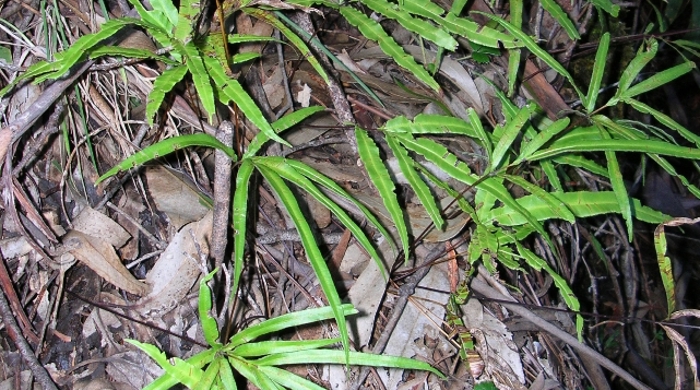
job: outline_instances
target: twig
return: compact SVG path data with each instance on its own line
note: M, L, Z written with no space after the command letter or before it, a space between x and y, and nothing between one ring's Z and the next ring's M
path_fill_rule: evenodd
M0 314L8 334L19 351L25 362L32 371L35 378L41 385L44 389L53 390L59 390L46 370L36 358L31 347L23 336L16 322L4 293L0 293ZM0 256L0 261L4 261L1 255Z
M231 182L232 160L221 150L215 150L214 199L213 228L211 242L211 256L214 260L216 269L223 264L226 250L231 195ZM229 147L233 146L234 125L228 121L223 121L219 126L216 135L217 139L225 145Z
M547 321L536 315L526 308L519 305L512 297L508 297L504 295L479 278L474 278L470 286L473 291L486 297L492 299L514 302L514 304L504 303L500 303L509 310L529 321L544 331L566 343L580 354L589 357L621 378L637 389L650 389L650 388L613 362L601 354L590 347L580 342L573 336ZM480 265L479 274L488 280L494 280L484 268Z
M28 108L13 121L13 123L0 129L0 167L4 163L5 158L12 143L21 137L24 133L28 131L35 122L39 118L45 113L64 92L69 87L93 64L93 61L86 61L68 76L53 83L47 88L43 92Z

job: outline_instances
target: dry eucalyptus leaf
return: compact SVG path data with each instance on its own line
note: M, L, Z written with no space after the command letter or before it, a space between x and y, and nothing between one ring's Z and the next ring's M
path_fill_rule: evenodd
M122 247L131 237L127 231L120 225L107 216L89 207L85 207L73 221L73 229L78 232L82 233L87 236L91 236L118 248Z
M208 209L202 202L200 192L186 179L163 167L153 167L145 170L145 174L149 192L159 210L167 215L175 229L179 229L188 223L199 220L207 213Z
M85 264L108 282L130 293L141 296L145 295L149 290L147 285L139 281L128 271L119 258L113 246L107 242L101 239L83 234L75 229L64 236L63 243L73 256Z
M137 303L139 310L143 315L148 316L165 313L173 309L186 295L199 277L201 270L200 259L208 257L212 226L212 219L213 213L209 212L200 221L191 223L183 228L176 234L147 275L146 281L151 288L151 292Z

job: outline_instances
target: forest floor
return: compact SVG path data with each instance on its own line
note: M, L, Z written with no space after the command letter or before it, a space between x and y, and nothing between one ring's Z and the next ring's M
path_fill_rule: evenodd
M65 389L140 389L164 372L151 358L124 340L131 339L155 345L169 357L187 358L205 349L198 311L199 277L213 265L208 259L212 236L215 163L214 150L190 147L96 185L99 176L141 148L178 134L214 133L224 120L234 123L237 144L245 147L257 131L236 107L218 107L215 118L208 123L191 81L169 93L153 127L144 116L153 79L165 69L161 62L151 60L98 69L94 66L117 61L108 57L88 67L78 65L67 79L19 86L2 98L3 152L0 283L7 303L0 305L0 389L49 387L49 381ZM331 389L472 389L476 386L531 390L633 388L618 373L624 372L654 388L671 388L678 378L686 389L693 387L693 371L683 362L674 364L673 345L657 322L667 317L665 295L653 242L654 225L637 223L630 241L620 215L582 219L576 222L550 221L547 226L559 253L549 258L578 297L585 322L584 351L560 334L576 338L575 315L567 310L551 276L528 268L515 271L499 265L496 275L471 267L466 255L474 230L467 215L452 213L444 230L436 230L409 185L398 190L414 238L408 263L393 253L386 239L368 227L379 251L392 263L388 284L363 247L325 206L301 192L295 194L314 229L341 298L361 310L350 321L351 342L356 350L415 358L427 362L448 376L445 380L423 371L351 368L308 364L288 367L291 372ZM351 129L335 109L339 97L347 102L354 122L364 129L378 129L391 117L438 113L472 107L486 123L501 124L504 115L495 90L507 90L507 51L481 52L464 41L444 58L436 78L443 90L438 95L386 57L335 11L309 12L319 40L379 96L383 108L343 69L332 72L345 91L339 96L290 45L276 41L231 46L235 51L260 54L256 60L232 67L233 71L270 122L308 105L328 108L283 134L293 147L272 146L265 152L304 162L337 182L389 225L391 219L347 136ZM322 289L285 207L266 184L257 185L250 198L255 224L249 230L245 265L233 315L219 319L237 331L265 319L325 304ZM575 22L583 40L572 41L557 22L533 2L526 2L522 29L543 38L542 45L580 80L589 79L602 24L614 34L612 61L627 61L642 43L643 28L657 20L651 2L627 2L618 19L602 19L589 1L557 1ZM1 3L0 50L3 86L34 62L47 58L47 47L67 47L83 34L97 31L101 4L75 0L37 1ZM520 104L532 99L548 113L572 102L569 85L531 57L526 57L512 101ZM693 260L700 249L698 233L694 227L669 231L669 254L674 260L677 299L688 309L698 307L698 269ZM685 194L668 175L649 169L643 185L630 184L630 193L669 215L694 217L698 202ZM647 98L690 130L700 130L700 89L694 77L686 77ZM434 55L434 48L390 19L381 24L406 51L418 57ZM273 27L241 12L229 18L237 33L280 38ZM277 335L282 339L307 340L338 334L334 324L330 322ZM119 40L122 47L156 50L154 42L140 29L132 28ZM508 4L473 1L468 8L508 16ZM693 352L698 346L692 319L677 335ZM229 293L220 274L215 283L215 306L221 310ZM106 1L105 7L115 19L132 10L126 2ZM468 157L476 152L470 142L450 139L450 148ZM692 27L690 16L681 14L668 32ZM659 69L673 64L675 53L669 49L655 64ZM620 159L624 170L635 172L639 161ZM229 231L222 244L231 253L235 232ZM398 173L396 158L386 158L386 165ZM615 374L606 367L603 357L620 370ZM527 243L537 250L544 241L532 240ZM544 329L542 322L555 326L559 333ZM161 288L157 295L147 292L157 283ZM15 317L18 328L11 329L8 318ZM27 128L11 128L23 120ZM465 159L478 167L480 159ZM591 189L599 179L589 177Z

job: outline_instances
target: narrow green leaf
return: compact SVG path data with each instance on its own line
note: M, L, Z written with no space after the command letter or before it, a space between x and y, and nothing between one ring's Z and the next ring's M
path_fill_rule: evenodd
M203 334L207 343L212 347L220 347L218 326L216 320L212 317L210 312L212 308L212 295L208 285L207 284L218 271L218 267L200 280L198 312L202 328Z
M700 147L700 136L689 130L684 127L665 114L641 102L631 98L625 99L625 103L629 104L638 111L646 114L650 114L662 124L676 131L684 138L688 141L693 143L698 147Z
M310 381L300 377L286 370L271 366L262 366L258 369L277 383L282 384L286 387L293 390L324 390L326 389Z
M100 31L92 34L84 35L78 39L71 45L69 49L65 50L60 58L60 62L55 70L49 73L43 75L36 78L35 83L39 83L49 79L55 79L61 77L66 73L79 61L83 60L92 48L108 38L114 35L125 26L133 24L136 20L132 18L124 18L120 19L113 19L104 23L101 27Z
M188 70L186 66L182 65L165 70L160 76L155 79L151 93L149 95L146 110L146 118L151 127L153 124L155 115L161 106L166 94L172 90L184 77Z
M541 160L540 165L549 182L551 186L555 192L564 192L564 188L559 178L558 173L551 160Z
M508 54L508 70L507 74L508 84L508 90L507 95L512 97L515 92L515 87L521 61L521 49L511 49ZM523 0L512 0L510 6L510 21L513 26L519 29L522 29ZM544 6L544 2L540 4ZM550 1L552 0L545 0Z
M283 330L303 325L330 319L334 318L334 312L331 307L327 306L318 308L308 309L300 311L294 312L266 320L260 323L256 324L241 331L231 337L229 343L225 345L224 350L229 351L240 345L250 342L262 336ZM359 312L350 304L344 304L340 306L345 316L356 314Z
M620 7L611 2L611 0L591 0L591 1L595 6L600 8L602 9L614 17L618 17L618 12L619 14Z
M525 124L529 119L534 109L534 105L530 103L521 108L516 116L508 122L501 137L496 145L495 145L489 166L489 171L494 171L499 168L504 157L511 147L513 143Z
M186 57L186 64L190 72L198 96L204 109L208 115L208 122L211 123L216 110L216 106L214 92L207 69L206 69L200 52L193 41L181 46L182 52Z
M551 161L555 162L559 164L564 164L584 169L596 175L607 178L607 169L601 166L595 162L591 160L579 155L570 154L566 154L553 158ZM542 160L542 164L543 163L550 160Z
M138 166L181 149L193 146L201 146L213 148L224 151L232 160L236 160L235 151L223 144L214 137L203 133L178 136L163 140L147 147L124 160L104 174L94 184L98 184L104 180L118 173Z
M517 165L526 160L535 152L567 128L570 123L570 119L567 117L558 120L550 125L521 147L520 154L512 165Z
M378 268L382 271L384 277L388 278L388 272L378 253L360 226L347 214L345 210L323 193L312 181L322 182L333 181L328 178L318 180L318 177L323 175L317 172L313 179L308 177L311 168L300 162L277 157L269 157L264 157L256 158L256 164L263 164L274 171L282 177L298 186L307 192L319 202L329 209L352 233L365 250L367 251L377 264ZM348 194L339 194L357 205L361 204ZM306 166L299 172L295 167ZM364 210L369 214L369 210L361 209Z
M675 283L671 259L666 255L667 247L664 224L660 224L654 231L654 242L657 258L658 265L667 299L667 311L670 315L675 309L676 302L675 287Z
M297 171L316 183L333 192L355 205L366 218L370 225L377 229L382 236L390 238L390 234L375 215L365 206L345 190L332 180L318 171L303 163L290 159L285 162ZM381 262L381 258L377 253L374 261ZM374 250L366 249L373 256ZM394 249L396 248L390 240L388 240ZM384 265L380 265L379 269L385 269Z
M151 0L150 3L153 9L154 13L159 13L165 16L169 24L170 28L175 27L178 23L178 10L175 6L173 1L169 0ZM188 0L184 0L183 3L187 1ZM168 31L172 31L169 28Z
M512 49L522 47L523 43L518 39L503 33L493 28L485 26L481 26L477 23L466 18L462 18L450 12L441 20L436 20L437 23L444 27L450 32L464 37L470 41L486 47Z
M271 125L275 133L278 134L297 124L317 112L323 111L325 108L321 106L314 106L300 109L288 114L274 122ZM255 156L258 152L270 139L266 133L260 132L253 139L250 143L247 150L244 154L244 158Z
M184 385L191 388L195 386L201 379L203 374L203 370L195 366L190 363L178 358L167 359L165 353L161 351L153 345L139 342L135 340L127 339L127 342L137 347L143 351L165 370L166 374L171 376Z
M367 173L371 181L381 196L383 203L390 215L394 223L401 242L404 253L404 259L408 263L409 253L409 246L408 229L404 217L403 211L398 201L394 183L380 155L379 150L374 142L363 129L356 127L355 135L357 140L358 152Z
M411 158L406 150L396 139L387 134L386 140L388 145L397 159L401 171L423 206L437 229L442 230L444 224L444 220L441 214L441 210L436 201L430 189L417 172L414 167L415 159Z
M198 32L193 30L193 25L197 19L197 15L200 11L200 0L180 0L178 12L178 16L173 33L174 38L179 42L184 43L192 39L193 35Z
M623 178L616 155L614 151L605 151L606 159L608 170L609 178L618 203L621 214L626 223L628 238L630 242L633 240L633 219L631 203ZM599 127L599 130L603 139L610 139L610 135L606 129Z
M165 373L143 389L146 390L167 390L180 383L176 378L166 373ZM211 362L216 356L216 351L213 349L208 349L187 359L187 363L196 368L200 369ZM131 342L130 340L126 340L127 342Z
M565 68L545 50L538 46L536 42L522 31L503 19L491 14L480 12L476 12L496 21L508 31L512 35L518 39L529 50L558 73L567 79L575 90L578 96L583 100L584 96L578 87L577 87L573 78Z
M213 388L215 382L219 372L221 361L226 359L223 357L216 357L212 363L208 365L201 377L199 381L192 387L191 386L192 390L208 390Z
M573 23L569 17L559 5L553 0L541 0L541 4L544 9L562 26L572 40L577 40L581 38L581 37L576 27Z
M673 67L660 72L649 78L631 87L620 95L620 100L624 100L649 91L668 83L682 76L696 68L695 63L689 61Z
M141 17L142 21L161 30L161 32L170 35L175 24L170 23L166 15L159 11L147 11L139 0L128 0L131 5L132 5L139 15Z
M342 7L340 10L341 14L353 25L358 28L363 35L367 38L377 42L384 53L393 58L396 63L409 71L421 81L436 91L440 91L440 86L424 68L416 62L414 58L406 53L396 42L393 38L388 35L379 24L360 12L350 7Z
M630 62L623 72L618 83L618 88L615 95L605 106L614 106L619 100L621 95L628 90L646 64L654 58L658 49L658 43L655 39L651 39L640 47L635 57Z
M403 116L397 116L389 120L382 126L382 130L387 132L398 133L421 134L454 134L465 135L469 137L479 137L479 134L474 124L469 123L460 118L449 116L426 114L419 114L412 121Z
M234 355L246 358L253 357L258 357L272 354L294 352L298 352L317 349L341 342L338 337L333 339L305 340L295 340L291 341L281 340L246 343L235 348L231 353Z
M145 49L131 48L116 46L100 46L89 51L89 55L90 59L94 59L107 56L112 57L138 58L147 59L152 59L165 62L166 63L172 63L173 61L164 56L160 56L149 50Z
M362 3L374 11L390 19L398 22L406 29L419 35L423 38L431 41L437 45L451 51L455 50L458 44L456 40L443 30L429 23L424 20L415 18L395 5L384 0L363 0Z
M282 390L283 387L274 382L272 379L262 372L260 370L258 366L244 359L236 357L229 356L228 359L233 368L246 378L248 381L259 389L268 390Z
M445 13L445 10L438 5L430 1L421 2L409 1L405 1L400 4L401 9L410 13L421 16L425 18L432 19L438 18Z
M246 117L249 120L261 131L271 139L284 145L291 147L289 143L277 135L255 102L237 80L229 78L216 58L204 58L205 66L219 93L219 99L221 103L226 105L233 100Z
M281 177L276 173L268 168L260 165L258 169L273 189L284 206L288 214L294 223L300 237L308 259L318 279L322 289L327 298L333 312L346 356L346 364L350 364L347 359L350 351L349 338L344 308L334 284L332 276L318 245L307 219L300 207L293 193Z
M255 167L251 159L243 159L236 174L235 189L232 206L232 218L234 238L234 252L233 257L234 265L232 294L237 294L245 259L246 236L247 232L248 216L251 211L249 203L250 180Z
M534 153L527 160L532 162L568 153L604 151L650 153L690 159L700 159L700 149L679 146L670 144L662 141L648 140L600 140L594 143L589 140L572 139L566 142L557 141L548 148Z
M620 207L615 194L611 191L590 192L585 190L565 193L550 193L565 205L578 218L584 218L614 213L620 213ZM528 195L515 200L521 207L525 208L536 218L541 221L557 218L550 205L535 195ZM501 225L508 226L515 226L524 225L529 222L521 215L517 214L508 204L494 209L480 222L494 221ZM631 203L633 214L638 220L649 223L660 223L668 221L670 217L648 207L642 205L639 200L631 198Z
M225 390L237 390L237 387L234 375L231 367L227 360L220 359L220 364L220 370L219 370L221 382L221 386Z
M470 107L467 110L467 115L469 119L469 123L473 129L476 134L476 138L480 141L482 146L485 150L487 155L488 161L492 161L493 146L490 138L487 134L482 125L481 120L478 115L474 109Z
M551 212L557 216L556 218L562 219L567 221L570 223L574 223L576 218L574 215L562 201L540 187L527 181L527 180L520 176L504 174L502 177L511 182L519 186L533 195L539 198L551 207Z
M240 64L258 59L262 57L263 56L259 53L255 52L249 52L245 53L240 53L234 54L232 59L231 62L233 64Z
M557 274L546 261L521 245L520 241L514 240L520 254L532 268L539 271L544 270L551 276L560 293L568 307L573 311L578 312L580 309L580 303L573 291L564 278ZM579 314L577 314L576 328L579 339L581 339L583 330L583 317Z
M260 366L276 366L294 364L345 364L345 360L346 356L341 351L333 350L315 350L296 353L275 354L251 361ZM352 365L394 368L411 369L428 371L442 378L446 378L441 372L424 362L414 359L394 356L367 354L369 353L349 352L349 363Z
M328 84L328 76L325 70L313 53L311 51L305 41L296 34L288 27L277 18L275 17L273 13L256 8L244 8L243 11L253 16L266 22L279 30L300 52L303 58L307 60L314 69L322 78Z
M590 113L594 110L603 76L605 67L610 40L610 34L607 32L601 37L593 66L593 70L589 87L585 100L583 100L586 111Z

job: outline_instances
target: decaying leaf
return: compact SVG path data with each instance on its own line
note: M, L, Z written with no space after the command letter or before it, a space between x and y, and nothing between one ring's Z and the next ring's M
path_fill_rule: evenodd
M154 266L147 275L146 282L151 288L151 292L136 304L141 314L149 316L166 313L175 307L186 295L199 277L202 267L199 263L202 257L207 258L209 251L209 242L211 238L213 212L209 212L205 217L182 228L173 238Z

